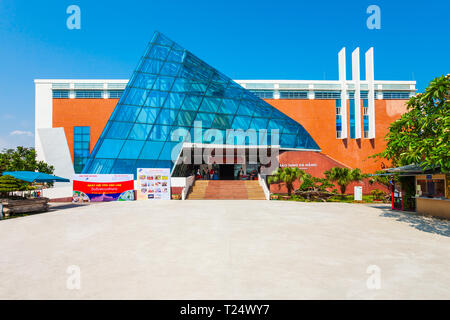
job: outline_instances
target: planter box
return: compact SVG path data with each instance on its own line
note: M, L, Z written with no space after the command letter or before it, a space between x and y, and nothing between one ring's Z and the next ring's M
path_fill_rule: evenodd
M21 200L1 199L0 201L3 206L3 213L7 216L20 213L24 213L43 212L48 211L49 205L48 206L49 198L37 198L35 199L25 199Z

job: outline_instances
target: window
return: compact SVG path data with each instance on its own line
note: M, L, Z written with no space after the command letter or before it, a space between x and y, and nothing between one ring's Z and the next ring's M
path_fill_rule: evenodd
M98 99L103 98L103 92L101 91L92 90L88 91L75 91L75 98L82 98L80 99L87 98L94 99L94 98Z
M274 92L270 90L249 90L259 98L264 99L273 99L274 95Z
M355 139L356 135L356 129L355 110L355 101L356 100L352 99L350 100L349 101L349 107L350 125L350 138Z
M369 124L368 105L368 101L369 100L365 99L363 101L363 136L364 138L368 138L369 136Z
M368 91L360 91L360 99L368 99ZM349 91L349 99L354 99L355 95L355 91Z
M109 98L112 99L120 99L121 95L123 94L123 90L111 90L113 91L109 91Z
M315 94L315 99L340 99L341 97L341 92L339 91L316 91Z
M336 137L339 139L341 137L342 131L342 125L341 106L341 99L336 99Z
M420 186L420 190L422 194L422 196L426 197L435 198L441 198L445 196L445 184L443 179L427 179L429 180L422 179L418 179L417 182L417 186Z
M383 99L389 100L387 99L409 99L410 95L410 93L408 92L400 92L388 91L384 91L383 94Z
M90 155L90 127L84 126L75 126L74 129L74 169L75 173L81 173Z
M69 91L67 90L53 90L53 98L56 99L68 99L69 97Z
M280 99L308 99L308 92L306 91L280 91Z

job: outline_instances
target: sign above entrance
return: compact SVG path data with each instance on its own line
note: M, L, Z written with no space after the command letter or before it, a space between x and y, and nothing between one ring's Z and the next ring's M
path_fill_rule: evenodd
M170 169L166 168L137 168L137 200L171 200L170 170Z

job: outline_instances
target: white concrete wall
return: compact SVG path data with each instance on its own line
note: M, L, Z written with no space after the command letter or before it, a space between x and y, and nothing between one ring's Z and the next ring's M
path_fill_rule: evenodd
M41 147L42 160L49 164L54 166L55 170L54 174L61 177L73 180L74 170L73 165L65 133L63 128L41 128L37 130L39 137L39 143ZM67 185L59 183L55 185Z
M35 80L35 147L37 155L37 160L44 160L45 158L42 148L41 139L38 129L45 128L52 128L52 85L51 81Z

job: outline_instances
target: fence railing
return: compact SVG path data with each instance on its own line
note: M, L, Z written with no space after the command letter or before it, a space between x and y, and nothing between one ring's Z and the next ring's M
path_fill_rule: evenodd
M270 200L270 191L266 183L266 176L261 176L261 174L258 174L258 179L259 183L262 188L266 198L266 200Z

